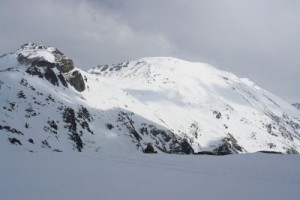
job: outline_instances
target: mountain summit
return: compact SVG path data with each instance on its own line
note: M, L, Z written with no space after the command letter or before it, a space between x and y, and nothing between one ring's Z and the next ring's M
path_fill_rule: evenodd
M32 43L27 43L15 52L0 57L0 89L1 99L0 134L1 150L9 149L33 151L67 151L126 152L144 152L189 153L231 154L262 151L289 153L298 153L300 149L300 125L299 112L291 105L245 78L239 78L231 73L219 70L205 63L193 63L174 58L146 58L114 65L104 65L95 67L85 72L75 67L73 61L55 48Z

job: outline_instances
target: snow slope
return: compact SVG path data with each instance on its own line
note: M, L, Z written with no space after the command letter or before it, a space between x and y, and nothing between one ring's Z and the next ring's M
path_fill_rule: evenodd
M269 92L259 87L249 80L239 78L230 73L219 70L205 63L193 63L173 58L144 58L139 60L110 66L106 65L96 67L85 72L75 67L72 61L55 48L31 43L24 45L15 52L0 57L0 92L1 96L0 141L1 150L56 151L111 152L142 152L150 142L156 152L181 153L196 153L209 151L215 154L226 154L262 151L270 151L286 153L298 153L300 149L300 114L295 108Z
M106 154L84 153L80 154L68 153L6 153L0 152L1 161L0 170L0 193L1 199L17 200L24 199L36 200L69 199L77 200L86 199L93 200L104 199L108 200L119 199L167 200L172 199L224 199L263 200L270 199L274 200L295 199L299 198L300 182L300 157L296 155L268 155L259 153L243 155L235 155L222 157L169 155L164 154L156 155L126 154Z
M230 73L219 70L204 63L193 63L173 58L145 58L139 60L111 66L99 66L88 71L88 72L96 75L104 82L108 84L113 82L115 87L120 88L127 92L129 97L133 97L136 102L143 104L141 108L137 108L134 104L126 105L134 112L142 116L147 116L152 112L151 120L171 130L176 134L186 138L192 146L195 152L211 149L225 137L234 137L243 148L242 152L252 152L260 150L271 150L284 152L287 150L285 146L290 144L294 147L299 146L299 113L290 105L274 95L256 85L247 79L241 79Z

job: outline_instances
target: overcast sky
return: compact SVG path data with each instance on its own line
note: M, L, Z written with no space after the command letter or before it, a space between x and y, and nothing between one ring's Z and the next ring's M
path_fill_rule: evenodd
M0 0L0 54L14 51L27 42L35 42L56 47L72 59L79 68L87 69L100 64L110 64L152 56L172 56L191 61L207 62L220 69L229 71L241 77L247 77L262 87L274 93L289 102L300 102L300 0L85 0L22 0Z

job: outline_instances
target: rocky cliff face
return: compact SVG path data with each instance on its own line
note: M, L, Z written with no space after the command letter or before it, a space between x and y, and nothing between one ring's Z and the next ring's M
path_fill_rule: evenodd
M218 70L206 64L200 63L192 63L173 58L147 58L110 66L106 65L96 67L86 72L75 67L73 61L55 48L43 46L38 44L28 43L15 52L0 57L0 102L2 106L0 110L0 136L1 150L13 149L31 151L52 151L133 152L157 152L189 154L215 154L220 155L262 151L288 153L298 153L300 149L300 124L299 113L290 105L274 95L262 89L247 79L241 79L232 74Z
M44 78L54 85L58 86L61 84L66 87L68 87L68 83L76 89L77 91L82 92L85 88L85 84L83 78L81 74L78 70L74 69L74 65L72 60L66 56L57 49L52 47L47 47L40 45L32 43L28 43L23 45L20 49L16 51L18 61L21 65L25 65L27 68L26 72L33 76L37 76L41 78Z

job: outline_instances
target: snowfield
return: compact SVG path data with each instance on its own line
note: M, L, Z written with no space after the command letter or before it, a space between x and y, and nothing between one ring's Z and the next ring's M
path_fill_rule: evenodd
M279 155L255 153L225 156L196 156L157 154L148 155L139 153L135 154L104 154L70 153L38 153L18 152L10 153L1 151L0 155L1 159L0 172L0 195L2 200L20 200L24 199L33 200L65 200L69 199L76 200L103 200L126 199L135 200L202 199L217 200L221 199L268 200L298 199L300 188L300 155Z

